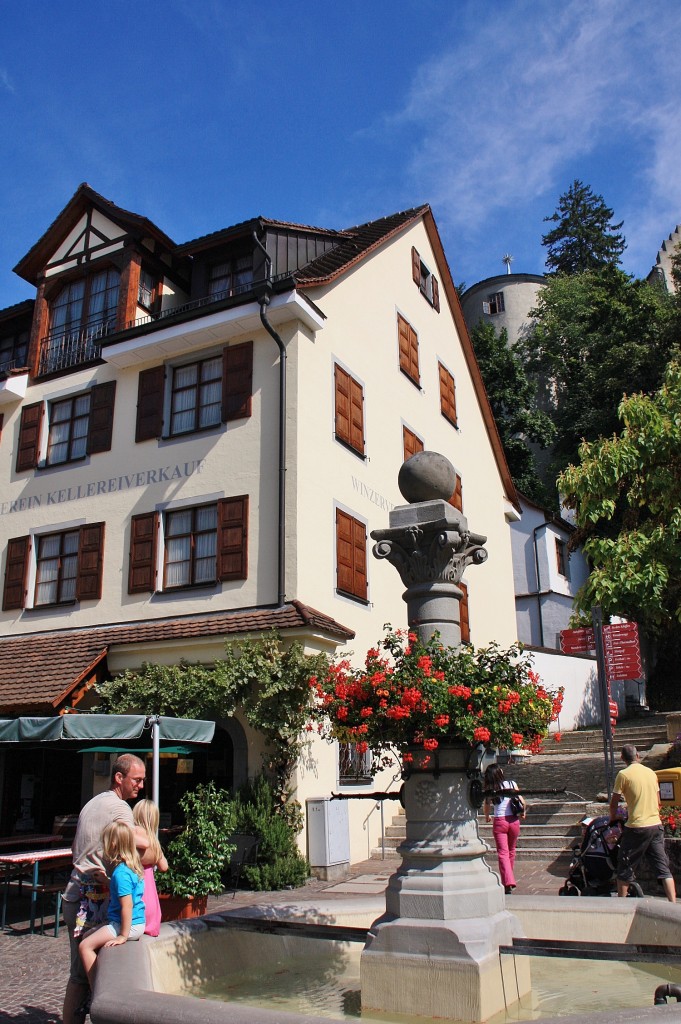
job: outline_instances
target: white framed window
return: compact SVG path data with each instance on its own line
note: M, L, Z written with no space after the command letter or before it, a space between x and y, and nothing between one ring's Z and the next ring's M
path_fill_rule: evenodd
M90 416L90 392L54 401L49 404L49 426L45 462L48 466L77 460L87 455L87 445Z
M222 355L219 354L184 365L169 367L170 380L168 427L168 436L174 436L194 432L219 425L221 421L222 389Z

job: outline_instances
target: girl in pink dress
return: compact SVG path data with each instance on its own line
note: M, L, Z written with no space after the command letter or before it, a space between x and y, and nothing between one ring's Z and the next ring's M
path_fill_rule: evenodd
M144 870L145 935L158 936L161 923L161 909L155 881L155 874L156 870L163 872L168 871L168 863L164 855L157 836L159 821L159 810L154 802L147 799L139 800L133 808L133 816L136 824L144 830L148 837L149 845L142 859Z

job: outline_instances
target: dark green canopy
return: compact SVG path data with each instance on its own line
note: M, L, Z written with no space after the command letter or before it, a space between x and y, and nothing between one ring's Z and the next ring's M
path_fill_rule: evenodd
M183 719L154 715L115 715L74 713L51 717L36 717L26 716L13 719L0 719L0 745L50 743L121 741L139 740L143 736L144 730L148 730L153 754L153 800L159 804L159 772L160 744L165 741L189 744L208 744L212 741L216 724L211 721Z

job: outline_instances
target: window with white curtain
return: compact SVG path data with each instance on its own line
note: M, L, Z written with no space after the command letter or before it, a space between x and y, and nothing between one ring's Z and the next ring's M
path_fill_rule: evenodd
M219 425L221 420L222 378L222 356L217 356L212 358L173 368L172 373L170 419L169 435L173 436L187 433Z
M52 302L50 308L51 317L50 337L75 334L82 332L105 334L115 327L120 278L119 272L112 267L73 281L64 286Z
M90 392L51 403L49 415L49 430L46 459L46 465L54 465L82 458L86 456L90 409Z
M60 533L41 535L37 539L36 580L34 606L47 605L71 602L76 600L78 565L79 529Z
M171 589L215 582L217 578L217 504L210 504L166 512L164 520L164 589Z
M355 743L341 743L339 745L339 781L341 785L362 785L371 783L373 779L371 774L372 762L372 754L371 750L359 752Z
M252 254L249 254L220 263L214 264L209 268L209 295L215 299L224 298L241 293L251 287L253 280L253 273Z

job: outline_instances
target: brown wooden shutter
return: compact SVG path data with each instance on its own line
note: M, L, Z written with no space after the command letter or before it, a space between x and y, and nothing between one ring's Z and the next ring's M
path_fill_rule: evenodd
M404 462L415 454L424 450L424 443L415 433L405 426L403 426L403 440Z
M450 497L449 502L453 507L463 513L462 482L461 476L457 472L456 477L455 489L453 495Z
M337 570L337 590L355 596L363 600L367 599L366 533L364 524L337 508L336 512Z
M363 455L365 450L363 418L363 409L364 399L362 386L336 363L335 368L335 429L337 438L351 446L354 450Z
M460 618L461 640L463 642L470 643L469 609L468 590L466 583L460 582L458 585L463 593L463 597L460 602Z
M17 472L36 468L38 460L41 427L44 410L44 402L39 402L24 407L21 414L16 466Z
M433 308L439 313L440 311L439 286L437 278L432 274L432 290Z
M421 263L420 256L415 247L412 247L411 253L412 257L412 274L413 280L420 288L421 280Z
M223 351L222 414L222 421L226 422L251 416L252 410L253 343L249 341L235 346L227 346Z
M101 522L81 527L79 532L78 573L76 594L77 600L99 600L102 595L103 559L105 523Z
M418 337L412 326L398 313L399 352L400 368L416 385L420 386L418 351Z
M148 513L136 515L131 518L131 533L129 562L128 593L154 592L156 588L156 571L158 528L159 519L157 511Z
M31 544L29 535L8 540L3 597L3 610L15 610L24 608L27 581L28 559Z
M111 450L116 381L111 381L93 386L91 391L87 446L87 453L92 454Z
M439 375L441 410L442 414L453 426L457 426L455 383L454 378L450 372L440 363L438 363Z
M140 372L138 383L138 395L135 439L136 443L161 437L163 427L163 407L165 372L164 366L160 365Z
M248 573L248 529L249 495L244 495L223 499L218 502L218 531L217 564L218 577L219 581L246 580Z

